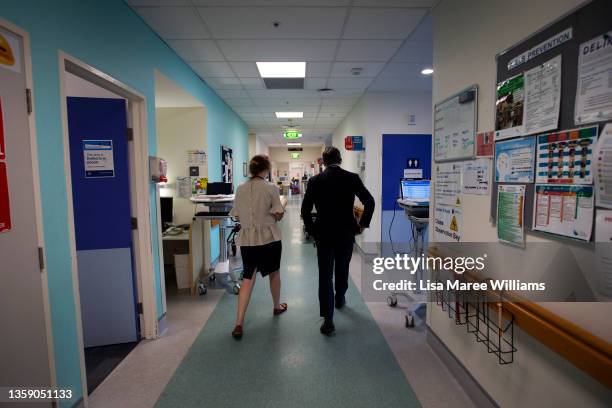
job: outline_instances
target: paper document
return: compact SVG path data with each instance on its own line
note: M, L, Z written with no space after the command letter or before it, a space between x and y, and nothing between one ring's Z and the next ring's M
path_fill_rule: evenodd
M535 191L533 229L586 241L590 240L593 226L594 210L593 186L564 185L536 184Z
M601 207L612 208L612 124L607 124L604 128L594 149L593 159L595 164L594 177L596 196L596 205Z
M578 75L577 93L575 103L575 123L580 124L596 122L612 119L612 30L581 44L579 48Z
M595 265L599 278L598 288L600 293L607 296L612 296L612 211L598 209L596 216L595 239L596 243L595 250Z
M489 195L490 165L491 159L487 158L480 158L474 160L463 162L463 188L462 190L464 194L483 195Z
M523 117L524 119L524 76L522 73L497 84L497 94L496 106L495 140L500 140L512 137L524 135Z
M191 177L177 177L177 193L178 197L183 198L190 198L192 194L192 192Z
M525 185L500 185L498 189L497 208L497 229L498 241L522 247L525 247L524 218L524 209Z
M534 181L534 169L535 141L535 137L529 137L497 142L495 148L495 182L501 182L530 183Z
M462 184L461 180L462 170L462 163L441 163L436 165L436 173L434 187L435 197L436 203L448 205L460 205L460 200L459 196L462 190Z
M558 129L559 116L561 101L561 57L560 55L547 62L525 72L525 112L524 114L526 134L540 133L545 131Z

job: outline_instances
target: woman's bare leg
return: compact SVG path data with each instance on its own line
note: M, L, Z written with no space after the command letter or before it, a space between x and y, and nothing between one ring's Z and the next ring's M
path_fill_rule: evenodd
M281 283L280 274L278 270L269 274L270 289L275 310L276 309L281 309L280 303L280 297Z
M239 293L238 298L238 309L237 313L236 326L240 325L241 326L243 325L246 312L250 299L251 295L256 279L256 273L254 273L251 279L243 279L241 284Z

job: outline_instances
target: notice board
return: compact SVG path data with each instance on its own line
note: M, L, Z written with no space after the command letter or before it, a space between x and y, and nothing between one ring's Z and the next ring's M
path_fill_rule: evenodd
M438 162L468 159L473 158L475 154L475 141L477 122L477 86L474 85L436 104L434 108L434 160Z
M612 30L612 1L606 0L594 0L566 15L496 56L496 84L539 66L556 57L561 55L561 101L559 115L558 131L570 130L590 126L598 126L600 131L605 121L580 125L575 122L575 104L578 79L579 49L581 44L600 36ZM533 222L534 200L534 183L526 183L524 216L525 228L531 231ZM497 210L498 183L493 180L492 187L490 215L492 221L496 224ZM571 29L571 38L566 37L561 41L543 46L549 40L561 35Z

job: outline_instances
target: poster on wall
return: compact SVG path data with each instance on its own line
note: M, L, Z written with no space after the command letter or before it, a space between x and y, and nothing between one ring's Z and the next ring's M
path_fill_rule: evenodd
M463 223L461 207L436 203L434 210L434 229L433 234L434 242L460 242L463 229L462 226Z
M495 182L518 183L533 183L534 177L535 137L528 137L505 141L497 142L495 148Z
M464 162L462 165L463 171L463 183L462 192L465 194L480 195L489 195L490 163L490 158L481 158L473 160Z
M434 187L436 203L447 205L460 205L460 198L459 196L462 191L462 162L457 162L455 163L441 163L436 165L436 171Z
M597 285L600 293L607 296L612 296L612 211L598 209L596 213L595 232L595 266L599 279L599 285Z
M0 68L7 69L19 73L22 71L21 62L21 46L19 38L16 37L10 34L6 31L0 29Z
M525 97L525 109L524 114L526 134L540 133L545 131L554 130L558 128L561 99L561 55L552 59L529 70L524 73Z
M598 206L612 209L612 124L607 124L604 128L595 148L594 157L595 166L594 177L596 196L596 205Z
M233 156L232 149L221 145L221 166L222 182L229 183L233 183Z
M474 86L459 93L442 102L436 104L434 110L434 160L437 162L471 158L474 156L476 130L477 116L477 87Z
M612 119L612 30L581 44L579 50L577 89L575 104L575 124L582 124L603 121Z
M593 154L598 132L598 126L555 133L544 134L537 137L536 183L562 184L593 184L593 169L594 159Z
M495 141L513 137L520 136L524 134L523 118L524 114L524 76L522 73L511 78L509 78L497 84L496 93L496 110L495 133Z
M594 210L593 186L536 184L535 189L535 204L533 224L533 230L545 232L586 241L590 240L593 226Z
M524 211L525 185L500 185L498 189L497 208L497 233L499 241L505 243L521 247L525 247L524 219Z
M9 195L8 184L8 177L7 172L6 163L0 161L0 233L8 231L11 229L10 199Z
M477 134L476 139L476 157L492 157L494 150L494 134L493 130L488 132L481 132Z
M190 177L191 185L191 195L197 195L206 194L207 185L208 183L208 179L204 177Z
M206 163L206 154L204 150L187 150L186 154L187 156L187 162L189 166L204 166Z
M115 177L114 163L113 148L113 144L112 140L83 140L84 167L85 171L85 178L110 178Z

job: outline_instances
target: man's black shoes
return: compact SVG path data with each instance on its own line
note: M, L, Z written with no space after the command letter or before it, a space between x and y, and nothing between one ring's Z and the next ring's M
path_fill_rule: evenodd
M323 323L320 328L320 332L325 335L327 336L331 336L334 332L335 331L335 327L332 320L330 319L325 319Z
M345 296L340 299L336 299L335 302L335 308L337 309L341 309L345 306L346 302Z

